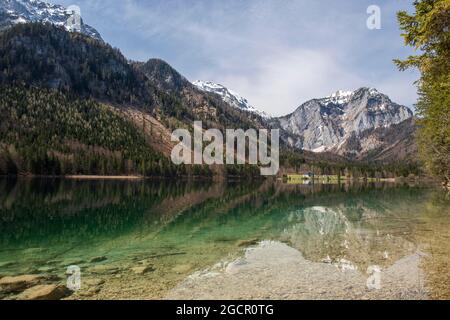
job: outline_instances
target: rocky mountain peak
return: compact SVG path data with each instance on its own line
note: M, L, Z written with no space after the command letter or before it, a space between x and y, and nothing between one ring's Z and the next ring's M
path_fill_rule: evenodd
M222 99L224 101L234 107L240 109L256 114L267 119L272 117L264 112L259 110L251 105L246 98L243 97L234 91L220 84L215 83L210 81L205 81L197 80L192 83L199 89L203 91L218 94Z
M395 103L386 95L373 88L361 88L354 91L347 91L339 90L327 97L318 99L314 99L304 103L293 113L284 117L278 118L280 126L287 131L298 136L297 141L291 141L291 145L297 148L318 152L328 151L340 154L366 152L376 147L376 143L366 145L355 150L351 149L352 144L348 142L358 140L363 133L367 136L369 132L381 128L388 128L411 118L413 114L409 108Z
M330 96L323 98L326 100L335 104L341 104L348 103L351 98L353 94L353 91L349 91L339 90L330 95Z
M38 22L43 23L50 23L57 26L63 27L70 32L79 32L98 40L103 41L99 32L92 27L84 23L81 17L81 13L77 12L79 8L73 7L65 8L64 6L51 4L47 2L39 0L0 0L0 30L3 29L8 28L17 24Z
M165 61L160 59L152 58L154 59L149 59L146 63L142 63L139 68L159 89L168 92L181 92L185 88L192 85L189 81Z

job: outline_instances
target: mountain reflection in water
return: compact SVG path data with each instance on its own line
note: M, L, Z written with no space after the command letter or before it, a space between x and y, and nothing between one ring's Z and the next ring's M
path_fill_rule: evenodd
M81 290L72 295L71 299L136 298L280 298L299 299L408 298L417 299L450 297L449 272L437 272L448 264L450 225L449 200L441 190L419 186L402 186L391 184L322 185L289 185L270 180L239 182L104 181L81 181L42 179L14 180L0 179L0 276L26 274L45 274L59 277L59 281L64 282L66 267L75 264L81 268L83 285Z

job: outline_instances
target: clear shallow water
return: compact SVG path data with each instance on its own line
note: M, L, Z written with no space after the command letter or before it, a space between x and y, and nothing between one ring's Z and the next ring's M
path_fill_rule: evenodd
M82 273L82 289L69 298L75 299L134 298L142 299L163 298L237 298L338 299L406 298L415 299L450 298L450 201L443 190L419 186L401 186L389 184L350 185L291 185L270 181L228 183L148 181L80 181L40 179L15 181L3 179L0 183L0 276L27 274L43 274L60 277L52 281L64 283L67 265L79 265Z

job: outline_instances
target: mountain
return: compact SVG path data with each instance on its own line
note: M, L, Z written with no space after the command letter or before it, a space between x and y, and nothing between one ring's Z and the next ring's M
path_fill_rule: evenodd
M289 140L289 144L294 147L319 153L326 151L354 158L381 146L376 142L362 139L375 130L382 131L413 117L412 111L406 107L392 102L388 96L372 88L361 88L355 91L338 91L325 98L315 99L305 102L291 114L276 119L272 125L279 126L298 138Z
M170 153L175 144L171 139L171 133L176 128L192 128L193 120L202 120L205 128L257 128L262 126L259 118L248 112L234 108L226 103L217 95L199 90L163 60L151 59L145 63L138 63L127 60L118 49L79 33L72 33L50 24L27 23L15 25L0 32L0 88L5 94L0 103L0 133L6 133L0 135L0 173L77 174L128 174L163 175L198 174L209 175L211 171L207 166L194 168L174 167L170 160ZM224 174L235 167L219 167L218 174ZM259 174L258 168L243 168L241 173L252 172ZM115 143L114 137L120 137L119 131L126 135ZM125 123L131 124L134 132L130 132Z
M236 108L250 112L254 113L263 117L264 118L271 118L271 116L264 112L259 110L251 105L248 100L241 96L237 93L225 87L225 86L208 81L197 80L192 83L202 91L214 93L218 95L227 103Z
M231 128L257 128L266 127L267 125L262 116L249 110L238 108L223 100L221 96L209 91L202 90L190 82L176 70L166 62L160 59L151 59L144 63L136 63L134 64L138 70L145 74L152 85L167 95L173 102L159 108L162 113L162 118L166 117L167 122L175 123L180 121L191 124L196 120L202 120L206 128L216 128L220 129Z
M81 17L79 23L74 23L74 12L60 5L55 5L44 1L36 0L0 0L0 30L13 26L17 24L35 22L52 24L56 26L62 27L68 31L75 32L79 32L98 40L103 41L101 36L97 30L90 26L84 23Z
M105 43L79 33L72 33L51 24L29 23L15 25L0 32L0 174L35 174L52 175L91 174L110 175L127 174L175 176L187 174L186 167L172 165L162 147L164 140L163 133L170 138L170 133L152 115L156 109L165 106L170 109L171 100L155 86L118 51Z
M51 88L75 94L79 97L87 97L117 105L146 107L150 109L155 107L158 99L155 87L151 86L145 75L135 69L121 53L107 44L98 41L79 33L71 33L50 24L32 23L19 24L0 33L0 84L24 84L31 86Z
M374 167L352 161L331 151L315 153L299 148L298 142L304 142L304 131L283 125L289 117L275 118L264 118L250 108L242 108L225 101L221 95L200 89L162 59L151 59L146 62L132 62L125 58L120 51L107 44L77 32L71 32L51 24L28 23L15 25L0 32L0 175L9 173L66 174L131 174L176 176L185 175L235 175L244 176L259 175L259 168L251 166L174 166L169 159L174 143L171 139L172 130L179 128L192 129L193 120L202 120L204 129L215 128L222 130L229 128L273 128L280 129L281 141L280 159L281 173L285 173L311 170L311 166L318 167L324 172L336 173L343 168L357 168L354 174L364 174ZM401 126L410 127L406 122L395 127L391 121L382 121L369 115L376 111L364 112L376 99L387 100L383 97L374 97L373 89L368 93L341 93L315 101L320 107L316 113L328 110L330 120L333 113L352 114L349 110L360 104L360 113L381 125L361 127L359 135L346 139L340 150L355 148L357 155L351 154L351 160L365 161L371 159L387 162L392 154L401 155L398 149L406 145L402 132L411 137L410 131L404 131ZM356 136L356 142L378 140L377 149L370 153L366 146L353 143ZM302 115L307 119L315 119L313 107ZM336 122L347 129L351 120ZM394 143L398 148L387 148Z
M160 59L154 59L150 59L145 63L137 63L139 69L147 76L149 80L161 90L170 93L174 93L181 92L186 89L192 89L193 87L189 81L177 71L166 62Z
M406 162L415 162L418 150L415 140L415 133L417 128L414 117L412 117L398 124L394 124L386 128L382 127L374 130L368 130L362 133L355 145L346 148L353 150L356 150L359 154L357 160L384 163L397 162L401 161ZM371 144L371 148L365 148L362 146ZM364 149L369 151L361 151Z

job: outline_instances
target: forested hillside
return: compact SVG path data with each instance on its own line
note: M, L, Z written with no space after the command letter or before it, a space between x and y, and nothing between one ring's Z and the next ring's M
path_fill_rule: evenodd
M33 86L52 88L65 92L71 92L80 97L91 98L116 104L143 107L150 109L157 105L157 93L142 73L137 71L128 62L118 49L114 49L109 45L81 34L68 32L52 25L46 25L37 23L21 24L0 33L0 83L5 84Z
M146 143L145 139L133 125L111 108L89 99L81 99L69 94L65 94L49 89L0 86L0 112L2 119L0 123L0 174L14 173L25 174L30 173L48 175L79 174L98 174L107 175L125 174L160 175L178 175L187 173L183 166L174 166L162 155L151 150Z

